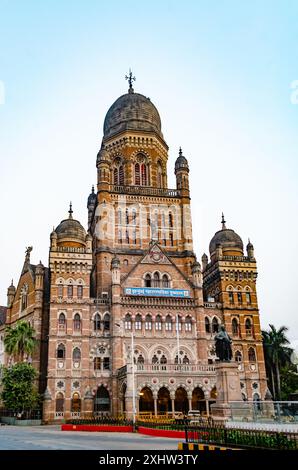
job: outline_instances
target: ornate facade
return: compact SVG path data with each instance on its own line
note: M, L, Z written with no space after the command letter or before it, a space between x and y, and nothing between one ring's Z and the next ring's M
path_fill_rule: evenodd
M168 147L162 134L159 113L149 98L134 92L131 79L128 93L117 99L106 115L101 148L97 156L97 186L88 197L88 231L74 218L71 206L68 218L62 221L50 235L49 268L30 265L29 252L17 288L9 286L6 324L13 324L20 318L28 318L34 326L42 345L32 362L40 370L41 388L44 392L44 419L48 421L77 416L89 416L93 414L158 413L196 409L209 413L209 406L216 398L216 385L214 338L220 324L224 324L233 341L234 360L238 362L243 399L263 399L267 389L256 290L257 273L253 245L248 243L245 255L241 238L222 221L222 227L210 241L210 259L204 254L200 265L193 250L188 162L181 150L175 163L176 189L169 189L167 183Z

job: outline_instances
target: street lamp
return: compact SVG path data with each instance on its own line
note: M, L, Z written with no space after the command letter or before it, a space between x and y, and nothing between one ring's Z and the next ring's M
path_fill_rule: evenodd
M132 407L133 423L135 426L136 416L136 406L135 387L135 373L134 354L134 341L133 330L131 333L131 348L132 374ZM117 323L115 323L116 326L121 327L121 325Z

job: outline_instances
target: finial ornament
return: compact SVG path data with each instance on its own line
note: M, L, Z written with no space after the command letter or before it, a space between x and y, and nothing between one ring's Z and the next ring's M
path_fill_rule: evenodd
M73 212L72 207L72 202L70 201L69 209L68 213L69 211L69 219L70 219L74 218L72 216Z
M30 262L30 253L32 252L33 248L32 246L28 246L30 247L26 247L25 254L25 262Z
M222 213L222 221L221 219L222 226L222 230L226 229L226 224L225 226L226 222L224 217L224 213Z
M180 145L179 150L179 157L183 156L182 149Z
M136 80L135 75L134 77L130 68L129 70L129 74L127 75L125 75L125 79L128 80L129 86L129 93L133 93L134 91L132 85L133 81L135 81Z
M92 185L92 192L94 195L94 185Z

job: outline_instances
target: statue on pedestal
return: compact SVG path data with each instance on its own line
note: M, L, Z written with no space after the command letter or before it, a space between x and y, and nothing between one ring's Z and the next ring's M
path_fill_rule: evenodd
M215 344L216 354L220 361L223 362L230 362L232 358L232 350L231 345L232 341L230 337L227 333L224 326L222 324L219 331L216 335L214 339L215 339Z

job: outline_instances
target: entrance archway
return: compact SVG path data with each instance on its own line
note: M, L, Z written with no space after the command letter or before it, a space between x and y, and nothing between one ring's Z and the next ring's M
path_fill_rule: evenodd
M193 391L192 396L192 409L194 410L198 410L202 413L206 412L206 405L205 396L203 391L200 387L196 387Z
M169 390L165 387L163 387L159 390L158 394L157 409L159 414L167 413L172 411L172 407Z
M180 387L176 390L175 395L175 411L179 411L185 413L183 414L187 414L189 410L189 402L187 397L187 393L185 389L182 387Z
M144 387L141 391L139 395L139 412L150 412L154 413L154 404L153 395L151 389L148 387Z
M111 411L110 410L110 396L108 391L105 387L101 385L102 386L98 387L96 395L94 401L94 413L97 414L102 414L102 413L106 414Z

